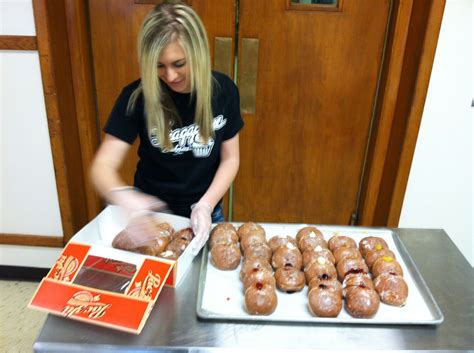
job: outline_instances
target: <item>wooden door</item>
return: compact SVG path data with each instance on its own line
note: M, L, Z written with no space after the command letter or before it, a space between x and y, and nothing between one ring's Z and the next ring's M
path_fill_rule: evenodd
M348 224L357 204L383 53L390 6L390 0L351 0L339 1L339 7L291 5L289 0L241 0L239 12L238 80L243 103L245 126L241 134L241 167L234 185L233 221L298 222ZM123 86L139 77L136 49L136 40L142 20L158 1L142 0L90 0L88 4L99 125L102 129L116 98ZM208 32L212 56L216 37L236 38L235 0L188 0L202 18ZM132 183L137 159L135 146L129 155L122 171L125 181ZM254 92L247 92L246 86L249 60L256 63L256 86ZM247 101L252 101L252 93L255 99L254 112L245 114ZM248 43L252 44L259 51L247 53Z
M99 125L101 132L117 97L124 86L140 77L139 72L137 53L137 39L141 24L148 12L161 1L157 0L88 0L88 6L94 71ZM214 52L214 38L234 38L235 28L235 7L234 0L194 0L188 1L202 19L208 32L211 56ZM138 142L136 142L126 159L122 169L122 175L128 184L133 184L133 178L136 167Z
M258 53L255 112L244 114L245 126L241 134L241 166L234 186L233 219L237 221L284 222L299 222L333 224L348 224L356 208L360 183L362 176L382 61L390 8L390 0L349 0L339 1L341 7L328 10L327 6L302 5L294 6L287 0L260 1L240 0L239 57L238 75L240 83L246 82L247 68L243 66L255 55L244 52L250 49ZM241 88L241 96L245 101L250 95ZM254 48L245 48L253 40Z

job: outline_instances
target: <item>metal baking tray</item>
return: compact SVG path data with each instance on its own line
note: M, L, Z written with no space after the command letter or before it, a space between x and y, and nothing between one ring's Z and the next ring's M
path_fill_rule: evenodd
M380 303L380 308L374 317L367 319L360 319L351 317L344 308L336 318L327 318L315 317L309 312L307 298L307 286L300 292L289 294L277 290L278 305L273 314L266 316L259 316L249 315L244 308L244 298L243 285L239 278L240 266L232 271L222 271L215 268L209 261L209 249L205 246L201 267L199 283L197 306L197 316L203 319L228 321L233 320L254 322L258 321L269 322L304 323L370 324L423 325L438 325L442 323L444 318L440 309L412 259L397 233L389 229L342 226L325 226L315 225L322 233L327 241L334 235L344 235L352 237L357 243L366 236L377 236L383 238L394 253L404 272L404 278L409 288L409 293L406 305L402 307L396 307ZM297 231L308 224L292 224L258 223L264 227L268 239L275 235L285 235L296 236ZM237 227L242 223L231 223Z

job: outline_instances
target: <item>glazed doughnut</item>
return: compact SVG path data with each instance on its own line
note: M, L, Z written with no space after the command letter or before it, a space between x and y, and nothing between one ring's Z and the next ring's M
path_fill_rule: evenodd
M341 259L346 258L358 258L362 259L362 256L357 248L353 247L343 246L336 248L333 252L334 257L337 264Z
M244 252L245 252L247 247L253 244L264 243L266 244L266 238L264 234L259 231L248 231L248 232L241 236L240 237L240 244L243 251Z
M172 234L172 240L178 238L191 242L194 237L194 234L191 227L189 227L180 230Z
M308 284L315 277L322 279L332 279L337 277L337 273L336 269L333 264L322 257L320 257L315 261L311 262L304 270L306 281Z
M371 289L375 289L374 284L369 274L359 273L352 273L347 275L344 279L342 285L343 295L345 298L346 294L347 288L352 287L366 287Z
M165 250L167 251L171 251L177 255L179 258L184 251L188 245L189 241L179 238L175 238L167 245ZM162 251L160 253L164 251L162 249Z
M328 244L329 249L334 252L334 250L338 248L339 247L345 246L349 247L353 247L357 248L357 243L351 238L346 236L336 235L329 239Z
M311 251L319 247L323 248L327 248L327 243L324 238L317 236L313 233L309 233L309 234L301 236L299 241L298 246L301 252L307 251Z
M304 268L312 262L317 260L320 256L324 258L328 261L334 264L335 264L335 259L332 252L328 249L325 249L318 247L315 250L311 251L307 251L303 252L302 256L303 258L303 268Z
M375 315L379 309L380 303L380 299L376 291L366 287L355 286L346 288L345 307L348 313L352 316L356 318L369 318Z
M395 259L395 255L391 250L387 249L382 249L378 250L374 249L375 250L370 250L366 252L365 261L370 270L371 269L375 261L379 258L385 256L391 257Z
M323 284L321 284L318 286L313 288L309 291L308 298L308 303L310 312L314 315L320 317L337 317L340 312L342 308L342 299L340 295L336 292Z
M335 291L339 297L342 297L343 291L341 283L335 278L325 279L321 279L317 277L313 277L308 284L308 293L315 287L319 287L317 286L323 285L329 289Z
M384 239L383 239L379 237L370 236L362 239L359 243L359 249L363 257L365 258L366 254L369 250L374 250L388 249L388 246Z
M275 288L276 284L275 277L273 271L265 268L256 268L246 274L246 275L243 279L243 284L245 289L258 283L265 285L270 285Z
M302 238L302 237L310 235L312 237L318 237L324 239L324 237L321 231L315 227L313 226L308 226L303 228L302 228L297 232L296 236L296 240L297 244L299 244Z
M243 255L247 258L260 258L264 259L269 262L271 261L272 253L272 251L270 247L265 243L253 243L247 247Z
M226 222L222 222L222 223L217 224L212 230L210 234L210 237L216 231L221 230L225 230L236 231L235 227L230 223Z
M213 265L217 268L221 270L232 270L238 267L240 263L241 259L241 255L239 247L235 244L224 244L216 244L211 250L210 255L210 260Z
M157 237L152 240L152 244L146 246L142 246L137 248L131 251L147 255L154 256L158 256L171 244L170 239L170 237L160 236L161 237ZM187 241L186 244L187 246Z
M287 243L291 243L293 246L297 247L297 244L295 239L289 236L275 235L277 236L274 236L268 240L268 244L273 252L279 247L281 246L285 246Z
M222 243L228 244L231 243L237 244L239 240L239 238L236 231L232 229L229 229L224 227L218 229L214 228L215 230L210 236L209 243L209 247L212 248L215 244Z
M148 216L143 216L146 217L148 221L151 219L154 225L154 229L155 229L154 235L158 237L167 237L171 238L171 237L175 231L173 227L170 224L166 222L158 222L157 220L152 217Z
M405 306L408 295L408 287L402 276L389 274L390 273L384 273L376 277L374 281L375 289L379 295L382 302L389 305L400 306Z
M282 291L290 293L300 291L304 288L305 284L305 277L302 271L298 269L291 267L284 266L277 269L275 273L275 276L277 287Z
M367 266L363 259L359 258L344 258L338 262L336 267L338 275L340 281L343 281L345 276L351 273L368 273L369 271Z
M248 313L252 315L268 315L274 312L277 306L278 301L275 289L269 285L263 285L258 283L247 288L245 292L245 308Z
M272 266L276 269L280 267L289 266L293 267L297 269L301 269L302 265L302 255L299 250L290 243L285 246L281 246L273 253L271 262Z
M264 228L260 225L256 223L250 222L248 222L243 224L238 228L237 232L239 236L240 239L245 235L251 231L255 233L255 232L259 233L265 238L266 233L265 232Z
M388 256L384 256L379 258L373 263L372 267L372 271L371 271L374 277L377 277L383 273L388 273L403 276L403 271L400 264L393 258Z
M240 278L243 282L247 274L256 269L260 269L261 268L266 269L272 272L274 271L269 263L269 262L264 259L258 258L244 258L241 269L240 274Z
M166 222L160 223L153 217L149 215L145 215L141 216L138 216L134 219L133 223L116 235L112 242L112 247L119 249L142 253L150 255L154 255L159 248L163 242L167 241L166 246L169 242L174 231L173 227ZM134 236L134 228L146 224L146 230L152 234L147 234L146 239L143 241ZM166 238L157 242L156 238Z

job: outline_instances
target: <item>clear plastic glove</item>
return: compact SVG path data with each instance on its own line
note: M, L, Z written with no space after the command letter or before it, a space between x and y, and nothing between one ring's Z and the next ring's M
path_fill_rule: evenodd
M148 194L146 194L133 187L122 187L111 190L107 196L110 202L120 207L122 210L126 219L127 223L136 216L151 211L169 211L167 204L158 198Z
M123 231L117 235L113 242L113 246L122 249L131 250L147 246L151 246L156 242L157 230L156 226L157 222L153 218L153 213L149 211L143 211L143 213L137 213L131 218Z
M204 201L199 201L199 202L191 206L192 211L191 214L191 224L193 231L195 235L195 244L192 250L194 256L198 254L201 249L205 244L208 240L212 222L211 215L213 210L212 206L208 203Z

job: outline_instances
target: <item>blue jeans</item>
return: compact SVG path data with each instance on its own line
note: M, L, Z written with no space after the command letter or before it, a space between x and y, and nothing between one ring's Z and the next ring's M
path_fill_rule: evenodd
M214 209L211 215L212 222L215 223L220 223L224 222L224 218L223 211L222 203L220 202Z

